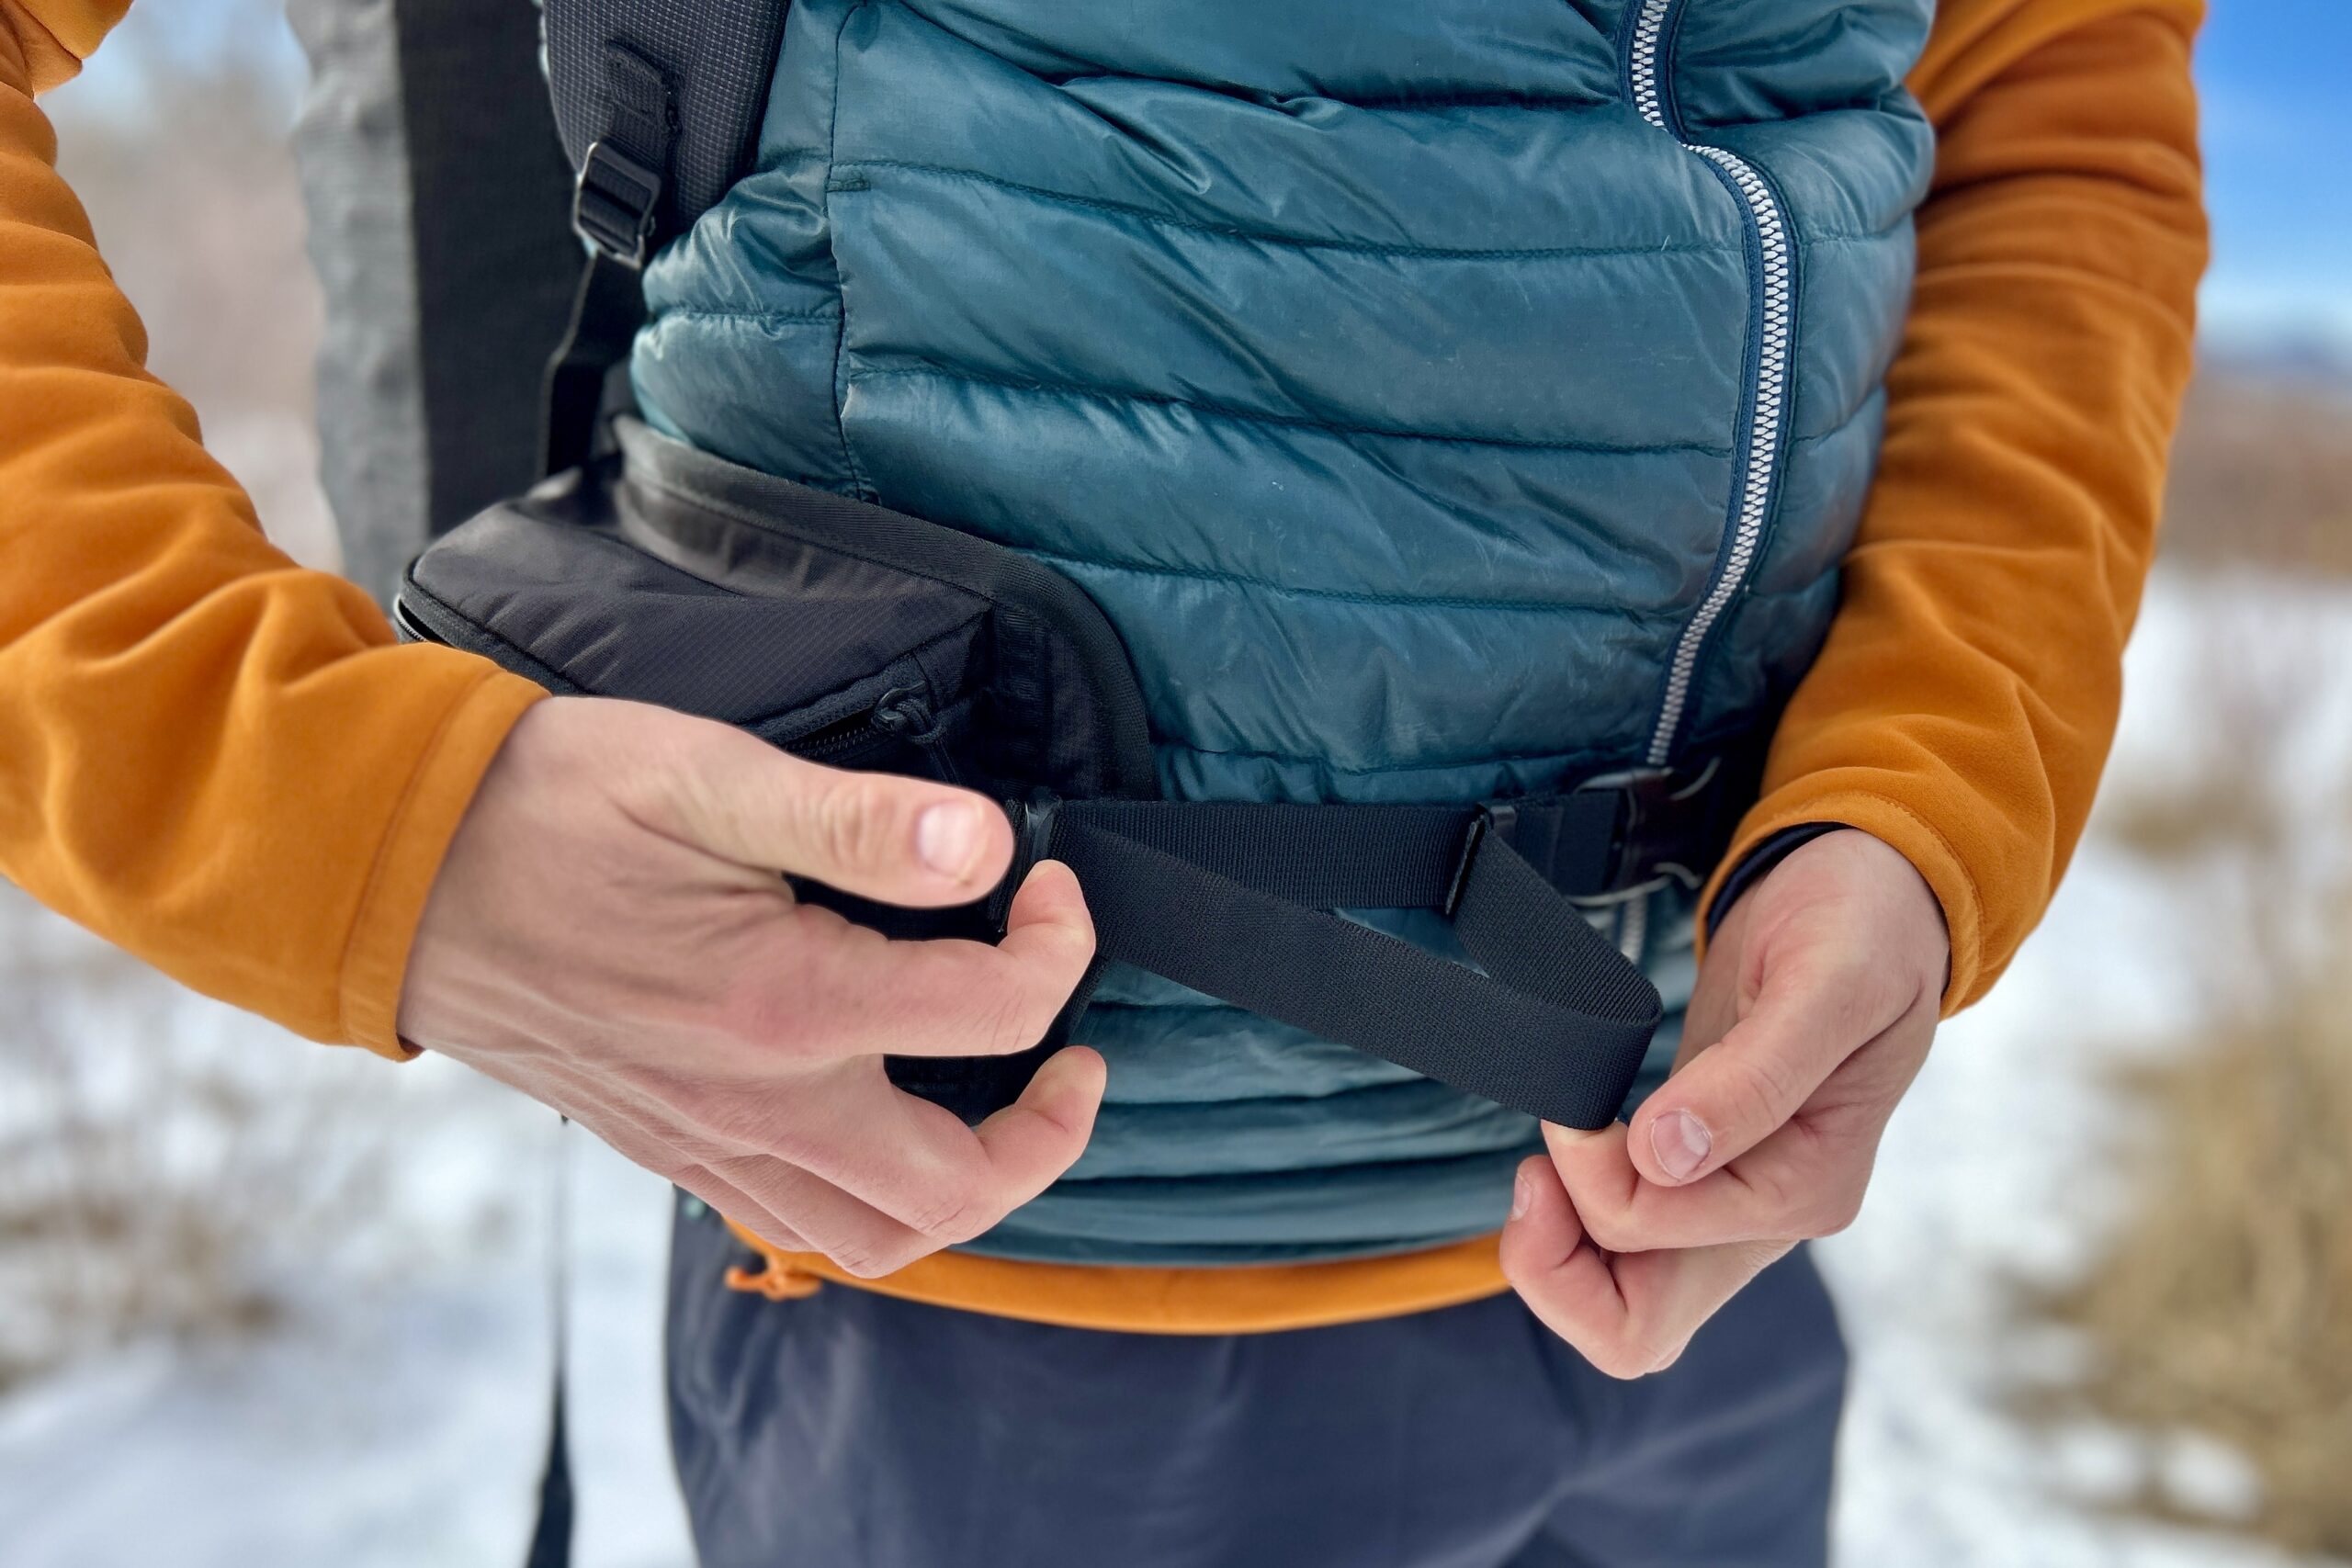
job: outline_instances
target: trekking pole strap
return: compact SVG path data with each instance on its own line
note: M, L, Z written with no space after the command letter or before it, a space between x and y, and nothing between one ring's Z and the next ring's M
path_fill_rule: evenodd
M1013 807L1023 848L1011 886L1039 858L1069 863L1084 887L1102 959L1126 962L1232 1003L1562 1125L1595 1128L1615 1117L1663 1011L1655 987L1588 919L1575 900L1632 897L1679 878L1665 853L1698 859L1689 817L1717 815L1698 788L1666 779L1617 775L1562 795L1498 806L1383 806L1037 799ZM1427 908L1448 913L1469 967L1328 911Z

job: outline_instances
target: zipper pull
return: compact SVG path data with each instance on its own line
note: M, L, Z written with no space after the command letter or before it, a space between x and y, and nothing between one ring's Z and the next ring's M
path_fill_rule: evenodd
M894 688L885 693L876 702L870 717L874 727L911 745L927 748L939 744L945 737L945 728L919 688Z

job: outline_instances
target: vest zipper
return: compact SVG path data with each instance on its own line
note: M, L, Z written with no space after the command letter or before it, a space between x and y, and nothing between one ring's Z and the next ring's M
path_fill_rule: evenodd
M1785 220L1772 186L1755 167L1733 152L1688 141L1673 122L1661 71L1662 58L1682 0L1645 0L1632 32L1628 73L1634 106L1648 124L1675 136L1689 152L1712 163L1748 209L1756 248L1753 283L1758 303L1753 314L1757 355L1742 455L1737 509L1711 587L1677 641L1645 761L1649 766L1666 766L1671 758L1707 638L1753 569L1772 505L1781 457L1794 310L1792 248Z

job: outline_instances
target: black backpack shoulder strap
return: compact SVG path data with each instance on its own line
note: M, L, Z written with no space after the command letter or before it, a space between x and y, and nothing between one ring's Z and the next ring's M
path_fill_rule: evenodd
M658 80L672 107L670 144L651 166L662 184L650 209L652 241L682 231L725 194L749 164L773 73L787 6L786 0L544 0L548 77L559 134L575 176L586 171L595 144L629 136L629 121L646 110L644 72Z
M537 448L543 475L576 466L589 459L612 392L613 369L623 361L644 311L639 275L655 244L684 229L723 196L749 160L774 65L787 0L543 0L548 85L565 156L571 168L571 229L587 248L562 338L546 365ZM566 1421L564 1272L553 1264L555 1359L547 1448L527 1554L527 1568L563 1568L571 1559L575 1498Z
M309 224L309 247L328 308L319 389L323 477L343 543L345 572L388 601L407 561L435 536L532 481L540 452L536 392L540 368L562 332L579 254L569 226L571 181L546 106L536 9L525 0L288 0L288 13L311 62L311 84L296 131Z
M684 230L723 196L747 165L763 110L787 0L544 0L548 72L557 126L574 178L571 227L589 250L565 336L547 367L541 472L554 473L588 460L611 395L611 370L624 357L643 313L637 275L659 243Z

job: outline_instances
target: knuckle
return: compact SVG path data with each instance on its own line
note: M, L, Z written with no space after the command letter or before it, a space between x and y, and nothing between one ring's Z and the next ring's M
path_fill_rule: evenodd
M906 1241L880 1238L850 1237L835 1241L824 1249L829 1259L846 1272L859 1279L879 1279L903 1268L929 1250Z
M942 1245L954 1245L978 1236L994 1223L994 1217L982 1194L971 1188L961 1186L945 1190L920 1207L908 1222L912 1230Z
M1792 1181L1789 1173L1769 1166L1762 1170L1747 1170L1744 1175L1751 1197L1752 1212L1763 1221L1794 1224L1805 1217L1816 1203L1816 1192L1804 1184Z
M776 1144L779 1122L775 1107L763 1095L731 1092L712 1097L695 1118L698 1125L684 1134L706 1161L729 1158L747 1149L767 1149Z
M978 1034L983 1055L1011 1055L1026 1049L1041 1041L1059 1004L1030 987L1008 987L981 1005L977 1021Z
M1643 1250L1645 1237L1629 1209L1612 1201L1578 1199L1577 1212L1587 1236L1594 1245L1605 1252L1623 1253Z
M1814 1205L1804 1232L1805 1237L1815 1239L1839 1234L1851 1226L1859 1217L1862 1201L1861 1191L1849 1190L1837 1191L1817 1201Z
M1758 1135L1780 1123L1792 1101L1793 1079L1785 1066L1769 1057L1744 1054L1727 1060L1717 1089L1721 1109L1715 1126L1748 1129Z
M746 975L727 983L717 1003L715 1022L719 1034L736 1044L758 1048L763 1053L780 1051L792 1055L808 1055L812 1042L806 1025L808 1005L806 997L795 999L764 976Z
M864 871L885 869L890 863L896 816L881 794L847 776L817 788L809 804L812 829L819 852L831 864Z
M1073 976L1091 962L1096 951L1098 937L1090 917L1058 923L1054 927L1049 945L1050 956L1058 967L1068 970Z
M830 1261L848 1274L860 1279L877 1278L890 1271L872 1249L851 1243L835 1243L824 1248L824 1254Z
M1506 1242L1499 1250L1499 1263L1507 1283L1521 1296L1528 1296L1534 1291L1537 1281L1519 1250Z
M1685 1341L1659 1325L1644 1325L1630 1330L1624 1348L1625 1363L1630 1369L1623 1376L1639 1377L1658 1370L1679 1357Z
M667 1136L682 1168L707 1168L736 1154L741 1149L724 1118L698 1114L689 1119L682 1119L667 1129ZM693 1184L670 1172L661 1171L675 1184L691 1188Z
M1637 1335L1611 1336L1582 1349L1587 1360L1604 1375L1619 1381L1631 1381L1645 1375L1656 1365L1657 1357L1645 1351Z
M1544 1291L1546 1270L1532 1257L1521 1235L1507 1226L1498 1253L1498 1260L1507 1282L1520 1294L1532 1300Z

